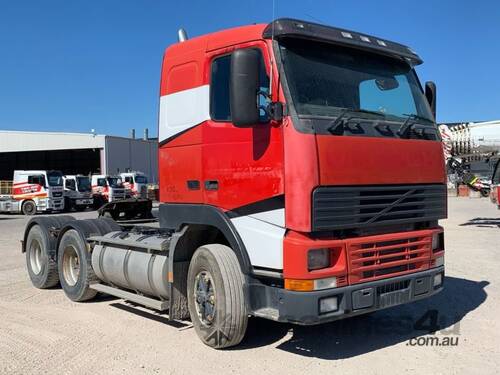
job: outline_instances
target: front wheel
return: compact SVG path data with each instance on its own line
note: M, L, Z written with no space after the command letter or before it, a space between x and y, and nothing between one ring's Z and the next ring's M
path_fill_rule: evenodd
M27 216L31 216L36 214L36 210L37 210L35 202L31 200L26 200L22 205L22 213Z
M188 306L191 318L196 332L200 339L208 346L219 349L233 346L240 343L246 332L248 317L244 294L244 277L241 271L237 257L231 248L219 244L203 245L197 249L190 263L187 282Z

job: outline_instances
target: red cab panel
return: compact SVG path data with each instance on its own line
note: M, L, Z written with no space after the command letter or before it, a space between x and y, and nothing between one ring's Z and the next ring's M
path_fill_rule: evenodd
M366 137L318 135L317 139L320 174L320 185L363 185L396 184L445 183L445 177L442 144L437 141Z

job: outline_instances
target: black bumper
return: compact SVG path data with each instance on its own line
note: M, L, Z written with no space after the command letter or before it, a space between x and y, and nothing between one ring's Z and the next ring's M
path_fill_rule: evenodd
M355 285L311 292L295 292L262 284L262 283L250 281L249 286L249 304L252 315L282 322L288 322L303 325L310 325L323 323L379 310L429 297L443 290L444 274L444 267L438 267L426 271ZM326 313L320 313L320 299L337 296L338 310ZM436 287L432 286L435 274L441 274L441 284Z

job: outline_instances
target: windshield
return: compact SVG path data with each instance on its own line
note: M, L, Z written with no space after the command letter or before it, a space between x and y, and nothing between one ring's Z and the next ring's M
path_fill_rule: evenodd
M141 175L137 175L136 177L135 175L135 182L139 184L145 184L147 183L147 179L146 177Z
M410 116L417 117L421 120L433 121L428 104L413 69L407 63L395 59L354 49L329 44L298 39L291 39L283 41L280 46L283 64L294 106L299 116L304 115L334 117L339 115L346 109L372 111L383 115L386 119L394 121L404 121ZM369 114L360 112L355 116L371 118Z
M121 178L117 177L109 177L108 176L107 181L110 187L115 188L122 187L122 182Z
M78 191L81 192L90 192L91 190L91 182L89 178L87 177L77 177L77 183Z
M61 172L51 171L53 172L47 172L47 177L49 187L50 186L63 186L63 177Z

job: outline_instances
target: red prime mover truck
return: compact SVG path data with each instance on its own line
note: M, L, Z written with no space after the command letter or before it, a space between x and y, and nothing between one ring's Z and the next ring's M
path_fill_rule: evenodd
M444 278L444 236L438 220L446 217L447 209L443 151L435 121L435 85L429 82L423 91L414 69L422 60L407 46L364 34L291 19L279 19L269 24L254 25L225 30L187 40L181 29L178 43L166 49L161 72L159 130L159 183L160 187L159 228L135 227L126 229L109 219L78 220L65 216L32 219L26 227L23 246L32 283L41 289L60 283L67 296L74 301L90 300L100 291L169 313L169 320L190 318L200 339L209 346L221 348L238 344L244 336L249 316L305 325L323 323L426 298L442 290Z

